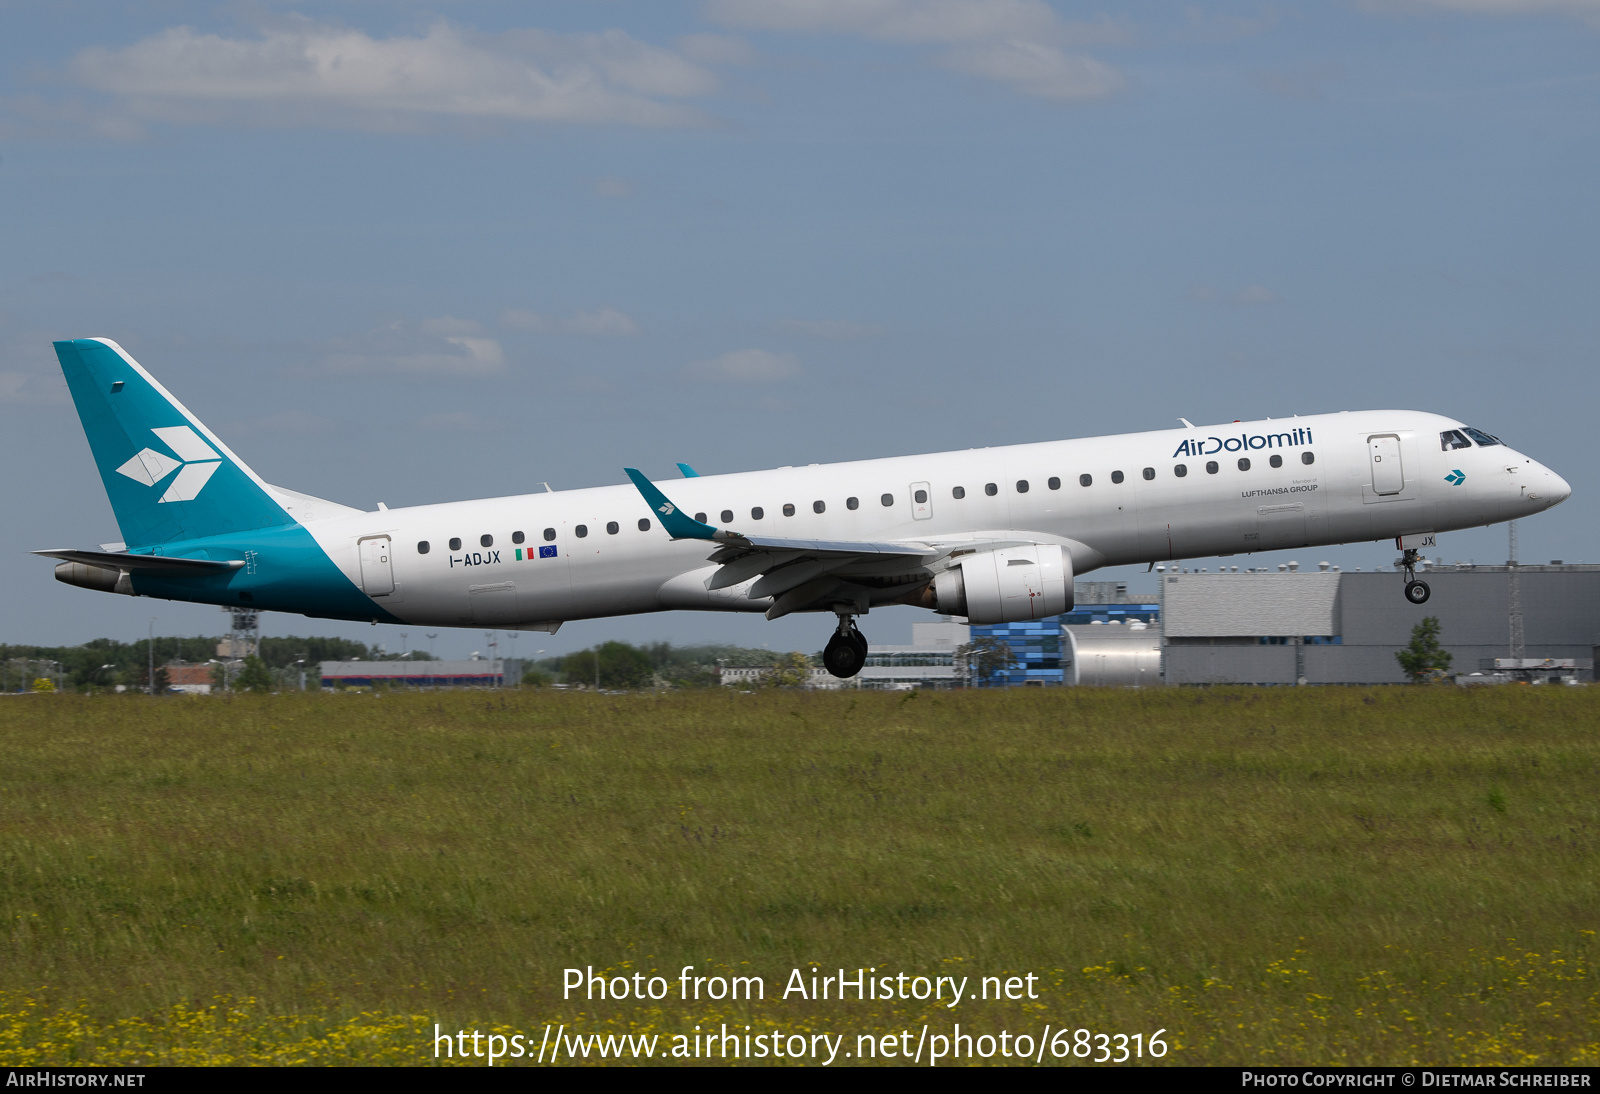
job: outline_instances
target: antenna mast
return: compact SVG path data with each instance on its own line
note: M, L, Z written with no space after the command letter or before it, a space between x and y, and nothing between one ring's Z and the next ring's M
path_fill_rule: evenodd
M1525 654L1524 630L1519 571L1517 521L1512 520L1509 524L1508 596L1509 634L1509 656L1520 669Z

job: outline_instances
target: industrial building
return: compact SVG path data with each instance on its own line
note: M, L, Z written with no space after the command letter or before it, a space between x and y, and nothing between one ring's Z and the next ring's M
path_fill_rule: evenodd
M1406 681L1394 654L1410 642L1412 629L1426 616L1439 619L1441 644L1453 657L1453 672L1495 674L1498 660L1510 656L1512 567L1501 565L1432 565L1424 572L1433 594L1425 605L1412 605L1401 594L1397 573L1369 572L1165 574L1162 578L1165 683L1172 684L1385 684ZM1574 676L1592 680L1594 648L1600 641L1600 566L1551 564L1515 567L1520 594L1524 658L1570 660Z
M1042 620L971 628L971 639L990 638L1010 645L1016 666L970 682L978 686L1394 684L1407 681L1394 654L1409 644L1414 626L1428 616L1440 620L1440 642L1453 658L1452 672L1465 683L1514 679L1591 681L1600 634L1600 566L1553 563L1546 565L1426 565L1422 571L1433 592L1424 606L1406 601L1396 571L1343 572L1327 567L1303 573L1292 563L1277 571L1204 573L1163 567L1154 576L1159 588L1152 594L1129 593L1123 584L1104 582L1078 582L1074 612ZM1520 619L1520 650L1513 654L1512 617ZM1515 583L1519 611L1511 610Z
M408 660L321 662L321 687L328 688L357 686L436 687L470 687L493 688L520 684L523 672L523 660L484 659L461 661L430 661Z

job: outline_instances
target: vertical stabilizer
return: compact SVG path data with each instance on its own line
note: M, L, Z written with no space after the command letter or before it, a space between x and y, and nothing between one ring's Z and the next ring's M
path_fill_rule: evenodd
M180 540L294 523L264 483L211 432L112 340L96 338L53 343L123 537L130 550Z

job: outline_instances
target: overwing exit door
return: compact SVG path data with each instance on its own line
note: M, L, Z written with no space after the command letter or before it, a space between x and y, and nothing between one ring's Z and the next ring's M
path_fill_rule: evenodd
M910 485L913 518L917 520L931 519L932 514L931 505L931 490L928 482L915 482Z

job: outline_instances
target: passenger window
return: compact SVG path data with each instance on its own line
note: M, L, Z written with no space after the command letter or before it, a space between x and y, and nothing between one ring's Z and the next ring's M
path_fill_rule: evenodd
M1269 465L1273 468L1280 468L1283 464L1283 460L1281 454L1273 454L1269 459Z
M1463 432L1480 446L1485 447L1503 444L1498 438L1471 427L1463 427Z
M586 525L582 524L577 524L574 529L574 533L577 538L586 538L588 533L588 529Z
M428 541L419 541L417 545L417 550L419 554L425 554L429 553L430 545Z
M825 502L821 500L813 501L813 506L812 506L814 513L821 514L825 512L826 506Z
M1153 481L1155 477L1155 469L1152 467L1145 467L1142 472L1142 477L1147 481Z
M1181 478L1187 476L1187 466L1181 463L1174 466L1174 472L1175 476Z
M553 542L556 538L556 530L552 527L544 529L543 533L543 537L546 542Z
M964 499L966 493L964 487L960 486L956 486L952 488L952 497L957 500Z
M1113 484L1121 484L1124 480L1124 475L1122 471L1116 470L1111 473L1110 477Z
M720 520L724 525L731 524L734 518L734 514L732 510L723 510L720 514Z
M1059 490L1061 486L1061 479L1058 477L1050 477L1047 482L1047 488L1053 491Z
M886 493L881 496L881 504L885 507L891 507L894 503L894 497L891 493Z
M607 523L606 530L608 534L615 535L619 533L619 524L614 521Z
M989 483L985 485L985 494L988 496L996 496L998 492L997 484L993 483Z
M1239 471L1248 471L1251 467L1251 460L1247 457L1240 457L1237 463Z
M514 532L512 535L512 543L519 545L525 541L525 536L523 532L519 530Z
M782 512L784 516L791 517L795 515L796 509L792 503L785 503L782 507Z
M859 500L855 497L848 497L846 501L846 506L848 510L856 510L859 506Z
M926 490L919 489L914 492L914 499L917 504L923 504L927 502L928 498L928 494Z
M751 510L751 520L761 520L764 516L764 509L761 507L753 507Z
M647 518L641 518L638 522L638 527L641 532L646 532L650 530L651 526L651 521Z
M1215 461L1208 461L1205 466L1205 469L1208 474L1217 474L1219 470L1219 464Z
M451 551L459 551L462 547L462 540L459 538L451 538L449 542L449 547Z
M1016 484L1016 489L1019 494L1027 493L1029 489L1029 484L1028 480L1018 480Z
M1315 461L1314 452L1306 451L1301 454L1301 460L1304 465L1312 465Z
M1086 473L1080 475L1079 478L1080 486L1084 487L1088 487L1092 485L1092 476Z
M480 537L480 543L483 548L491 547L494 541L493 536L489 534L485 534Z
M703 524L707 523L707 514L703 512L697 512L694 516L695 521Z
M1441 451L1451 451L1470 447L1471 443L1458 430L1447 430L1440 433Z

